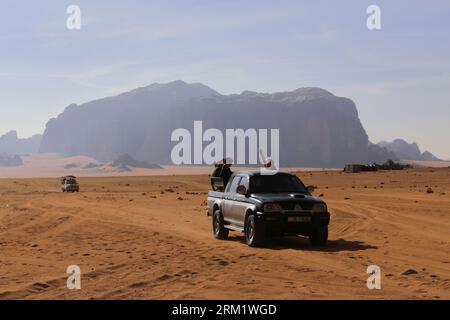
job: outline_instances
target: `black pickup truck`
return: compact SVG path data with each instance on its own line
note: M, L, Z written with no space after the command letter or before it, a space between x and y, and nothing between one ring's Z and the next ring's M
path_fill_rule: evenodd
M208 192L207 209L208 215L212 215L214 236L218 239L226 240L230 230L240 231L245 233L246 244L253 247L264 245L266 237L273 236L297 235L308 236L312 245L325 246L328 239L328 228L330 217L325 201L311 195L312 187L307 188L297 176L292 174L279 172L271 175L265 175L258 172L234 173L222 191L212 191Z

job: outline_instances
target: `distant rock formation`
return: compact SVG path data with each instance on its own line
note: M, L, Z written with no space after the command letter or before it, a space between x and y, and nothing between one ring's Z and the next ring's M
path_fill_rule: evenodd
M123 154L125 155L120 155L117 159L113 161L112 166L115 167L119 168L132 167L138 168L155 169L162 169L162 167L158 165L154 164L149 164L143 161L139 161L133 158L129 155L127 154Z
M368 146L369 154L369 158L372 159L378 159L380 160L375 160L371 163L381 163L390 160L399 160L399 159L396 154L389 150L385 148L375 144L369 142L369 148Z
M421 156L422 160L425 161L440 161L442 160L438 158L434 155L428 151L424 151Z
M74 163L68 163L70 164L66 164L64 167L65 170L69 170L73 169L78 168L78 165Z
M22 166L23 164L23 162L20 156L16 155L12 156L5 153L0 153L0 167L9 167Z
M111 166L115 171L120 172L128 172L133 171L130 168L122 163L119 163L115 162L117 163L111 165ZM109 165L104 166L107 168L108 166Z
M82 169L94 169L98 168L102 166L102 164L100 164L91 162L87 164L82 167Z
M176 81L166 84L155 84L115 96L94 101L81 105L69 105L62 114L48 122L42 140L40 151L47 153L59 153L67 156L86 155L103 162L110 162L125 154L148 163L171 164L170 154L174 144L170 141L173 130L180 128L192 129L194 120L203 120L203 131L209 128L217 128L223 132L227 129L280 129L280 160L282 166L341 167L347 163L364 163L383 162L390 158L396 159L393 153L381 147L369 143L368 137L360 122L355 104L350 99L338 97L327 91L319 88L303 88L289 92L280 92L271 94L246 91L241 94L223 95L202 84L188 84L182 81Z
M24 139L19 139L16 131L11 131L1 136L0 137L0 151L5 153L12 154L24 155L37 153L39 151L42 135L34 135L30 138Z
M391 151L396 154L397 157L402 160L409 160L430 161L441 161L430 152L426 151L422 153L418 146L415 142L409 143L402 139L396 139L392 142L380 141L377 145Z

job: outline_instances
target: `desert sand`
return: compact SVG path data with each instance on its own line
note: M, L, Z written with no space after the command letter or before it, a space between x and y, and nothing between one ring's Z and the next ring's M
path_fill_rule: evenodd
M305 183L316 185L315 195L323 197L328 203L331 213L329 245L325 248L313 248L304 237L272 239L265 248L249 248L243 242L242 234L233 231L228 242L213 239L210 217L205 214L205 201L209 183L208 175L80 178L81 192L72 194L60 193L58 179L0 179L0 299L340 299L450 299L450 168L350 174L332 171L298 173ZM80 290L69 290L66 286L66 267L78 264L82 273ZM382 271L381 290L368 290L366 268L373 264L378 265ZM406 269L414 269L417 274L401 275ZM430 186L434 193L425 193Z
M85 156L79 156L67 157L56 154L35 154L31 155L22 156L24 164L22 166L8 167L4 167L0 166L0 178L46 178L50 177L54 178L66 175L74 175L78 177L114 177L147 176L186 175L196 175L201 174L206 175L210 173L212 167L208 165L163 165L159 168L155 169L139 168L128 166L129 171L124 171L112 166L111 163L101 163L91 157ZM325 170L321 168L285 168L285 170L314 171ZM84 167L92 164L99 165L96 167L87 169ZM236 167L236 170L248 170L250 168ZM327 169L331 171L337 169Z

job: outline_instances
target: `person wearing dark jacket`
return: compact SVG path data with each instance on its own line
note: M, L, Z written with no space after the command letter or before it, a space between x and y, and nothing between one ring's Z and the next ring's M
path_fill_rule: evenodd
M221 162L215 164L215 168L212 174L212 177L219 177L223 179L224 187L225 188L232 174L232 172L230 168L231 164L231 159L227 161L228 160L224 158Z

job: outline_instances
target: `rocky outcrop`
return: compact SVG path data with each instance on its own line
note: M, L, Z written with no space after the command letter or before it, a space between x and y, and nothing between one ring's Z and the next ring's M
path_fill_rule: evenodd
M1 136L0 137L0 152L11 154L16 154L20 155L33 154L38 152L41 143L42 135L34 135L30 138L24 139L19 139L16 131L11 131Z
M440 161L442 160L438 158L428 151L424 151L421 156L422 160L425 161Z
M203 120L203 131L209 128L226 129L280 129L280 162L284 166L342 167L346 163L364 163L381 162L394 157L392 153L381 147L369 143L367 134L361 124L355 104L350 99L338 97L327 91L319 88L302 88L294 91L269 94L246 91L241 94L223 95L201 84L188 84L180 81L166 84L155 84L113 97L98 100L81 105L71 105L61 114L47 123L40 149L41 152L56 152L67 156L80 155L88 155L100 161L111 161L123 154L127 154L136 159L149 163L170 164L171 149L175 145L170 140L173 130L180 128L193 129L193 121Z
M430 152L426 151L422 153L419 147L416 142L409 143L402 139L396 139L391 142L382 141L378 143L378 146L385 148L393 152L399 159L406 160L434 161L441 161Z
M23 162L20 156L16 155L12 156L5 153L0 153L0 167L7 167L22 166L23 164Z
M162 169L162 167L158 165L154 164L149 164L143 161L139 161L133 158L129 155L127 154L123 154L125 155L120 155L117 159L113 161L112 166L117 167L133 167L137 168L154 169Z

